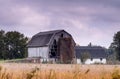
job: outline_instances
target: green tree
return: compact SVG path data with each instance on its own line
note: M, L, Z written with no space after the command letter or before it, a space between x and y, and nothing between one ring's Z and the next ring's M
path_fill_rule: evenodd
M81 53L81 62L83 62L83 64L86 60L86 59L90 58L90 53L88 52L85 52Z
M11 32L7 32L5 35L5 39L6 45L7 49L6 47L7 57L8 59L21 58L27 57L26 56L27 52L26 51L27 39L28 41L27 37L26 37L22 34L16 31L9 31Z
M0 32L0 59L3 59L5 49L4 51L5 48L5 46L4 37L5 33L2 29Z
M120 61L120 31L118 31L114 36L113 40L113 44L112 42L110 47L112 47L112 50L113 48L116 56L116 59Z

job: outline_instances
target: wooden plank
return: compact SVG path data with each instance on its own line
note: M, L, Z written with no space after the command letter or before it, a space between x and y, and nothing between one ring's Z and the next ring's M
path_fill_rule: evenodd
M74 45L71 38L61 38L60 37L59 42L58 46L59 44L58 48L59 46L59 51L58 51L60 55L60 61L63 63L71 63L73 59L75 56L74 49Z

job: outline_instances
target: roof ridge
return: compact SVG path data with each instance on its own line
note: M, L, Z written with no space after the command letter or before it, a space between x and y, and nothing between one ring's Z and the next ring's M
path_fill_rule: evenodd
M41 35L50 34L54 34L61 31L65 31L63 30L51 30L49 31L45 31L37 33L35 36L37 35Z

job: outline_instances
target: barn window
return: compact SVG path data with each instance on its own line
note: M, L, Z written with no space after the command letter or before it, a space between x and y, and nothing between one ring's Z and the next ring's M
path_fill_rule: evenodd
M56 41L55 39L53 44L56 45L57 44Z
M99 59L102 61L102 58Z
M61 34L62 39L63 38L63 34Z

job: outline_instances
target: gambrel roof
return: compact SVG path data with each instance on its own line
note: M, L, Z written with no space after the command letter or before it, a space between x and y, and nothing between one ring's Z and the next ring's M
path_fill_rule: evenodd
M67 33L66 31L62 30L56 30L52 31L40 32L38 34L34 35L30 41L29 42L27 46L30 47L39 47L48 46L50 44L50 40L52 40L55 34L63 31ZM70 33L69 35L71 36Z
M104 48L100 46L76 46L75 48L76 54L76 58L81 58L81 55L86 52L87 53L91 54L90 55L90 58L106 58L107 56L107 49Z

